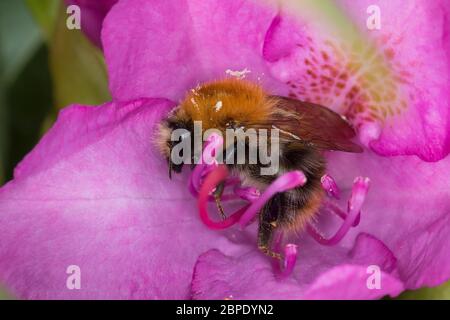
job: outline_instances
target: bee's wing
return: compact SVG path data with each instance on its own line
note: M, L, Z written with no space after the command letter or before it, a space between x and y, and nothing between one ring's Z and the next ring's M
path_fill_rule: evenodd
M272 125L287 132L284 133L299 138L306 143L310 144L320 149L327 150L334 150L358 153L364 150L359 146L350 140L355 137L355 131L345 119L335 112L325 107L315 104L284 97L272 96L277 100L276 109L270 120Z

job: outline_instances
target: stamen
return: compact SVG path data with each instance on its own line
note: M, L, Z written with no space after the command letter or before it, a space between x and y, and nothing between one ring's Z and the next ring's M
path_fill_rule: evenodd
M353 225L357 224L357 219L359 219L360 212L366 196L368 190L369 184L369 178L357 177L354 181L351 198L348 202L347 214L344 222L335 234L335 235L328 239L321 235L317 229L310 224L307 225L307 230L310 235L318 242L323 245L331 246L339 243Z
M297 256L297 245L293 244L287 244L284 250L284 254L283 269L280 268L279 263L277 265L276 269L276 273L278 278L281 279L288 277L292 273L294 268L296 264Z
M205 146L201 153L200 157L201 161L196 166L193 170L191 174L188 186L189 190L194 197L198 197L198 191L200 188L202 181L215 166L217 166L217 161L215 157L218 152L217 151L222 147L223 143L223 137L215 133L213 133L207 138Z
M347 216L348 216L347 213L342 210L336 205L330 201L325 201L323 205L323 208L332 213L337 215L338 216L343 220L346 220ZM355 221L352 226L353 227L355 227L359 225L360 221L360 215L359 213Z
M211 133L207 139L207 142L202 153L202 157L201 158L203 163L207 165L217 165L217 161L215 157L218 153L218 150L222 147L223 143L223 137L216 133Z
M225 180L228 176L228 170L225 165L218 165L206 178L200 189L198 196L198 206L201 219L205 224L207 226L212 229L224 229L229 227L233 225L238 222L242 215L248 208L248 206L243 207L222 221L216 222L210 219L207 208L208 200L209 195L216 187L220 182Z
M202 178L204 175L205 170L205 166L202 164L197 164L192 171L190 177L188 186L189 190L194 197L198 197L198 190L200 189Z
M276 277L280 280L286 278L292 273L294 268L296 264L297 256L297 245L293 244L287 244L284 248L284 257L282 262L284 264L281 268L279 260L274 258L272 262ZM273 251L280 254L280 248L282 243L283 235L282 233L277 233L274 240Z
M247 226L259 212L268 200L273 197L276 193L283 192L294 188L298 186L303 186L307 180L305 175L300 171L293 171L284 174L276 179L263 193L260 197L255 200L241 218L239 224L243 227Z
M323 189L327 192L328 196L336 199L340 199L340 191L335 181L330 175L326 174L321 177L321 184Z
M243 227L247 226L255 217L266 203L277 193L285 192L296 187L304 185L307 180L303 172L299 171L288 172L279 177L261 194L257 188L251 187L243 187L240 180L236 177L229 177L229 172L226 165L218 164L215 156L224 143L222 137L213 133L207 140L207 144L201 154L201 161L194 169L189 180L189 189L194 196L198 198L198 205L200 217L205 225L213 229L225 229L238 222ZM335 245L344 237L351 227L358 226L360 219L360 213L369 185L369 178L358 177L354 181L351 197L348 202L347 212L345 212L329 200L324 203L322 207L340 217L344 222L332 238L326 239L313 225L307 224L306 230L315 240L324 245ZM222 181L225 186L233 186L233 193L220 196L220 201L243 199L249 203L221 221L215 221L211 220L207 209L208 203L216 200L212 193ZM273 244L273 251L277 257L282 256L284 261L273 258L274 269L277 278L282 279L290 275L293 271L297 258L297 245L290 243L283 247L284 254L281 254L282 232L277 232ZM323 188L331 198L339 199L340 191L334 179L326 173L320 180Z

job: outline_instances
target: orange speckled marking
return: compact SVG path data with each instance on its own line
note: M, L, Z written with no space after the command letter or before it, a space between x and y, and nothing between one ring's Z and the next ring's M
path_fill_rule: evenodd
M325 40L320 46L310 37L306 37L306 43L298 46L304 50L305 56L303 60L306 71L299 78L290 80L290 97L321 104L327 106L336 105L336 101L340 101L340 112L346 116L355 126L359 126L362 121L379 121L384 122L387 117L398 115L409 106L398 90L402 84L410 83L411 73L400 62L396 61L395 43L402 42L399 38L392 39L390 35L380 37L374 46L358 41L348 48L342 44L338 44L330 40Z

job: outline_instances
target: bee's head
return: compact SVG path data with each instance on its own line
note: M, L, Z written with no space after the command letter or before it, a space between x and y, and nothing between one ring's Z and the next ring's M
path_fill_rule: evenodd
M173 171L181 172L183 164L179 164L172 158L173 154L180 156L173 148L185 138L189 138L193 143L194 126L200 123L201 128L199 130L202 134L209 129L220 130L225 137L225 130L229 128L234 129L249 126L266 122L273 106L274 102L259 85L243 80L229 78L203 84L187 92L186 96L159 126L159 132L157 138L157 144L161 152L168 160L169 174ZM181 130L174 134L177 129Z
M156 142L159 149L163 156L167 159L168 163L169 171L169 177L171 177L172 170L173 172L180 173L181 171L184 163L180 163L173 158L172 151L173 147L177 144L183 142L184 139L190 138L190 127L186 120L179 116L179 109L175 109L163 122L159 124ZM179 156L183 157L182 150Z

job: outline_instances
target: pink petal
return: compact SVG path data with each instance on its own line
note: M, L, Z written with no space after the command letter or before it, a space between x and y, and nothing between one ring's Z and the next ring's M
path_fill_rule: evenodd
M193 283L194 297L199 299L212 298L221 298L232 294L236 299L267 298L375 298L386 294L397 295L401 288L414 289L426 286L432 287L441 284L450 278L450 258L448 254L450 247L450 181L445 178L448 174L450 166L450 157L435 163L427 163L412 157L383 158L370 153L359 155L333 153L329 158L329 171L343 191L343 195L340 205L344 208L353 181L348 177L366 175L371 178L371 189L364 204L360 225L352 230L337 247L328 248L312 243L310 239L301 236L298 242L298 259L293 278L281 283L275 280L267 258L255 250L245 255L228 257L215 257L214 267L208 267L213 263L207 255L202 256L198 261ZM378 265L384 273L382 277L387 279L389 284L379 292L362 290L363 272L361 265L366 268L373 264ZM333 220L329 215L320 216L318 227L326 233L331 233L341 222L337 219ZM336 281L321 285L325 279L336 276ZM340 271L332 270L343 268L345 276L339 277ZM347 268L355 263L359 268ZM351 277L355 283L348 285ZM366 233L354 239L361 232ZM266 291L276 293L270 296Z
M348 189L350 185L347 177L364 173L371 178L371 189L367 196L358 230L369 232L385 243L392 251L398 259L400 277L405 283L406 288L413 289L425 286L437 286L450 278L450 257L448 253L450 248L450 180L446 178L450 167L450 156L436 163L426 163L414 157L406 157L384 158L368 153L359 156L334 153L329 160L329 172L336 180L338 185ZM351 232L348 238L344 241L352 241Z
M102 36L110 79L110 88L115 99L126 100L142 97L166 97L175 101L183 97L186 91L195 87L198 83L227 76L226 71L241 71L248 67L250 72L246 78L259 81L274 90L279 88L278 82L268 74L268 69L264 60L261 56L266 33L277 13L273 8L263 7L252 1L240 0L227 1L177 0L160 1L150 0L124 0L116 5L105 20Z
M337 4L343 9L344 17L357 25L358 30L350 41L348 33L339 39L339 33L334 33L339 27L338 22L327 29L326 25L330 20L316 21L307 17L308 12L299 12L301 22L296 30L282 19L274 27L270 41L276 44L285 43L288 39L305 37L288 51L282 50L278 55L269 57L271 73L290 85L290 96L318 103L329 107L345 115L358 130L361 142L370 147L380 155L416 155L427 161L437 161L446 156L450 149L450 140L448 136L450 129L450 61L448 40L450 27L447 17L450 11L449 3L445 0L432 2L421 0L405 2L400 0L366 1L336 0ZM368 30L367 23L372 13L367 10L375 4L381 9L381 30Z
M403 289L403 285L397 277L396 260L392 253L381 241L367 234L359 234L351 252L341 246L332 250L326 247L321 247L311 242L299 246L300 255L294 275L281 281L276 279L266 257L256 252L249 252L243 255L236 257L227 256L217 250L212 250L200 256L195 269L192 287L193 297L197 299L342 299L367 299L380 298L386 295L397 296ZM380 289L366 286L369 277L368 268L373 265L379 266L381 274Z
M151 138L155 123L173 104L165 100L145 99L129 103L113 103L97 108L73 107L65 110L57 124L16 170L15 179L0 190L0 279L21 298L187 298L194 261L203 252L213 248L197 260L191 292L195 298L348 298L374 298L388 294L395 296L404 288L438 285L450 277L449 247L450 205L449 158L430 164L413 157L382 158L368 151L363 155L332 154L329 171L341 189L343 206L354 176L369 176L372 182L360 225L350 233L338 247L326 248L304 238L300 239L298 263L293 276L281 282L275 280L269 260L255 249L256 235L253 231L220 233L207 230L198 219L194 200L188 195L186 174L168 181L166 164L153 148ZM416 154L426 160L438 160L448 154L448 90L449 56L447 6L444 1L428 2L415 0L405 9L396 1L381 1L384 27L370 35L377 41L386 42L381 56L387 60L397 82L395 101L405 99L407 108L392 116L385 107L375 106L375 115L385 117L383 122L365 118L374 97L360 101L343 87L338 95L323 81L318 92L314 92L312 71L318 71L338 84L332 68L348 58L326 46L327 34L316 29L313 21L295 22L282 11L250 1L183 1L121 0L106 18L102 35L113 95L119 102L145 97L165 97L177 100L199 82L223 77L227 70L251 70L247 78L258 81L271 92L321 103L345 114L357 125L362 141L382 155ZM385 284L378 292L364 288L364 272L369 264L380 265ZM350 6L344 0L340 3L364 33L366 1ZM69 265L79 265L82 272L82 290L68 290L66 269ZM319 224L326 232L336 227L335 222L323 216ZM393 83L384 81L380 91L385 103ZM360 93L373 94L373 88L358 82ZM307 57L318 66L308 74ZM415 21L402 21L413 13ZM347 78L346 86L355 80L353 75ZM364 59L364 66L371 70L371 65ZM408 14L398 15L403 8ZM340 43L333 37L332 45Z
M397 95L401 95L406 103L405 110L397 115L389 116L379 138L369 143L375 151L383 155L416 155L427 161L436 161L446 156L450 149L450 140L448 135L450 131L450 53L450 22L448 18L450 13L450 3L445 0L432 1L418 0L405 2L401 0L384 0L376 2L381 14L381 29L368 31L366 24L368 16L367 8L375 3L369 0L356 1L346 0L336 0L360 28L365 35L376 41L383 57L388 60L390 66L398 79L393 84L383 83L385 88L394 92L393 87L397 87ZM399 105L391 104L391 109L400 111Z
M290 10L246 0L220 1L180 1L124 0L112 9L104 24L103 41L111 81L110 87L114 97L121 101L143 97L165 97L177 100L184 96L185 91L202 82L225 77L227 70L251 70L247 78L259 82L271 92L314 102L327 106L346 115L358 129L361 141L381 155L417 155L426 161L436 161L448 154L450 147L449 139L450 69L448 50L449 24L445 17L449 10L448 4L443 0L433 2L418 0L408 2L384 0L378 2L382 10L382 30L368 31L366 25L370 1L355 1L337 0L336 3L344 8L344 19L359 26L361 42L350 43L326 30L324 22L307 16L312 9L308 7L301 8L300 17L294 18ZM331 30L341 28L331 23Z
M234 247L223 234L209 230L198 220L195 201L188 192L186 174L169 180L165 161L160 157L152 143L154 125L174 104L164 100L150 99L121 104L111 103L98 107L71 106L63 111L56 124L18 167L13 181L0 189L0 281L20 298L40 299L45 298L121 298L126 299L187 298L194 264L199 254L211 248L219 248L226 251ZM65 286L69 275L65 272L71 264L81 267L81 290L70 290Z
M368 278L371 274L365 266L361 267L350 265L344 265L332 269L321 275L304 295L304 299L332 299L364 300L373 299L379 299L386 295L394 297L401 293L404 290L403 285L398 279L382 271L380 275L382 285L379 290L375 287L369 289L367 285Z

